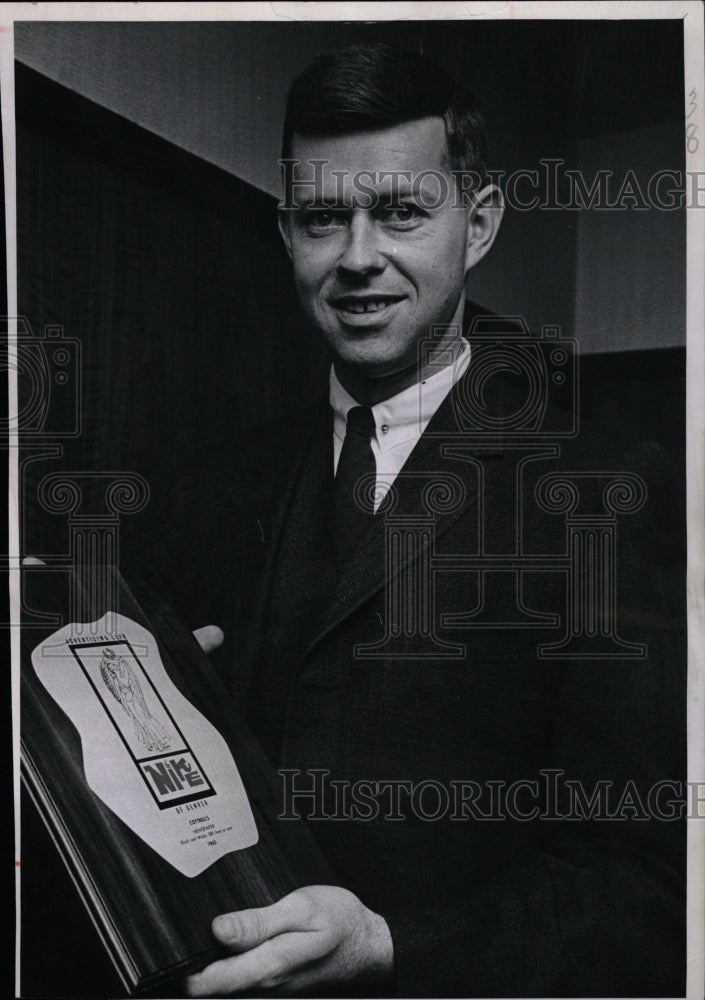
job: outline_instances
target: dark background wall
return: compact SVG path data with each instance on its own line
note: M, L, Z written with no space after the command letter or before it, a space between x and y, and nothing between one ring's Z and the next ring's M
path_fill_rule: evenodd
M156 517L174 475L196 457L203 444L223 450L240 430L302 405L319 391L325 372L322 350L301 320L278 230L273 198L18 64L16 79L18 122L17 141L20 220L18 228L19 303L36 335L48 324L63 326L65 338L79 342L82 382L78 398L55 391L45 420L63 446L62 468L109 471L135 470L147 478L152 492L147 518ZM30 483L58 466L54 459L28 465ZM60 431L73 425L76 402L81 406L80 435L62 440ZM40 526L50 531L66 521L41 512ZM44 552L28 532L26 551Z

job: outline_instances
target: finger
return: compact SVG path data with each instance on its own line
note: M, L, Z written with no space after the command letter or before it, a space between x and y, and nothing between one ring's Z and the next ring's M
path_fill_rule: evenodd
M248 993L254 990L284 990L300 968L318 960L326 954L330 946L321 940L324 936L315 932L291 932L267 940L262 944L242 954L214 962L201 972L188 977L185 984L190 997L229 996L238 993Z
M46 566L47 564L42 560L37 557L33 556L27 556L22 559L21 566Z
M229 949L237 954L247 951L278 935L291 931L308 930L311 913L311 904L307 897L299 891L294 891L270 906L243 910L220 915L214 919L212 927L215 937Z
M220 628L214 625L208 625L194 630L193 634L203 651L207 654L221 646L224 640L224 633Z

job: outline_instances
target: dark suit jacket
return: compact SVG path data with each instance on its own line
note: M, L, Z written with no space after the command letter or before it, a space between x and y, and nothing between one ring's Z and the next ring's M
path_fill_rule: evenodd
M580 436L554 452L536 439L528 449L501 432L469 438L457 413L458 386L437 413L402 471L394 515L408 527L429 522L427 485L441 481L465 495L433 514L433 640L414 627L373 657L369 646L384 640L394 577L407 596L424 583L423 551L397 561L384 548L390 521L380 513L349 565L336 577L327 548L325 507L332 474L331 415L326 403L252 435L224 462L221 455L205 480L196 470L174 498L175 517L199 510L186 533L167 523L163 537L179 540L170 558L181 579L198 583L183 590L182 609L194 626L216 621L228 635L219 662L276 767L289 769L299 790L312 784L311 770L326 771L325 818L312 817L309 824L342 883L388 920L394 942L396 972L387 992L402 996L661 996L684 992L684 822L643 816L640 805L658 782L685 780L683 593L670 547L660 547L650 517L658 498L653 492L641 512L617 520L617 619L623 639L647 644L645 658L538 659L537 645L559 640L566 625L566 573L537 569L516 575L509 557L533 552L551 558L566 552L566 518L540 510L534 496L539 477L560 471L643 471L647 444L615 449L615 433L583 426ZM433 783L412 806L404 793L401 818L391 819L384 795L364 809L348 819L328 781ZM622 798L622 819L555 817L567 808L564 778L576 783L588 798L607 781L612 812ZM452 568L452 558L481 554L505 555L504 572L481 578L477 568ZM521 604L535 615L559 613L559 623L516 624L516 581ZM516 409L516 387L500 380L499 411ZM546 802L547 772L558 774L560 804ZM509 786L525 780L539 785L514 785L515 807L498 805ZM444 794L473 795L479 789L472 809ZM537 804L550 818L518 818ZM450 655L443 642L463 647L462 655ZM548 428L556 415L550 405L543 418Z

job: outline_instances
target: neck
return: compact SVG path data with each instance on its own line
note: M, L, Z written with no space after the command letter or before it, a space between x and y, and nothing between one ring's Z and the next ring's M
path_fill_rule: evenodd
M370 407L394 396L439 371L438 358L443 357L443 367L454 363L462 352L463 347L461 325L455 320L441 331L422 366L416 359L412 364L391 373L378 376L364 373L352 366L346 365L337 358L334 363L335 372L341 384L358 403Z

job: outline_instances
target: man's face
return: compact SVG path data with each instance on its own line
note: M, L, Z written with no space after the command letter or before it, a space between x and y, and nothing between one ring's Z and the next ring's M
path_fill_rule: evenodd
M444 161L447 146L443 119L427 118L378 131L354 133L328 138L294 137L292 157L302 162L294 167L292 201L299 207L281 212L281 229L293 263L296 285L304 308L339 360L369 378L391 375L417 364L419 340L429 336L432 325L461 322L470 220L469 210L459 207L452 177ZM443 185L437 175L445 177L445 197Z

